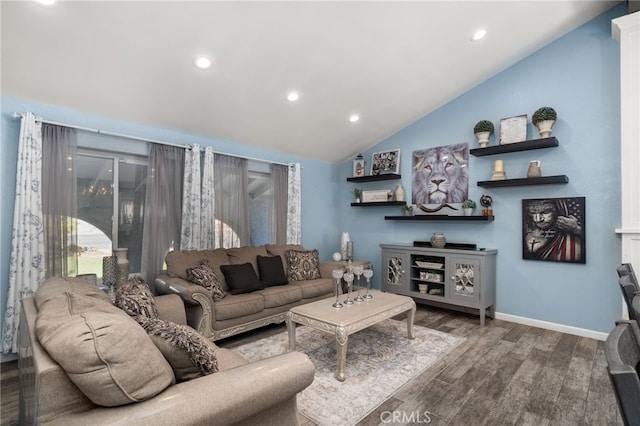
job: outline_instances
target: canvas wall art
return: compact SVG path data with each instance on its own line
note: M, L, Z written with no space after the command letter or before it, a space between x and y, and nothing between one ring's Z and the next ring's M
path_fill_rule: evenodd
M439 205L447 203L461 203L468 198L468 177L469 147L468 142L413 151L412 160L412 203L420 206L424 204Z
M577 263L586 263L585 224L585 197L529 199L522 200L523 222L523 259Z

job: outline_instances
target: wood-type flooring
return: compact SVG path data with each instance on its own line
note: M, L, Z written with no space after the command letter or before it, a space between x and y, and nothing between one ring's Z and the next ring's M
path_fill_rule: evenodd
M623 425L607 373L604 352L604 342L595 340L489 318L485 326L481 327L477 316L425 306L419 304L415 320L415 324L468 338L465 342L401 389L363 420L358 425L414 425L419 424L459 426L492 425L592 425ZM1 388L0 425L18 425L18 385L17 360L0 364ZM249 340L263 337L283 330L284 325L275 325L217 342L220 346L232 348ZM300 415L300 425L311 426L315 424Z

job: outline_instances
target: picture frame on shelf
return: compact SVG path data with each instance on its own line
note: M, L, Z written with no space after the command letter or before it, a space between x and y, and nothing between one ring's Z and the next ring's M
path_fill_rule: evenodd
M522 142L527 140L527 114L515 116L501 119L500 124L500 135L499 144L504 145L513 143Z
M394 174L399 174L400 158L400 149L396 149L394 150L385 151L374 153L372 154L371 169L371 175Z
M565 198L522 199L523 240L523 259L586 264L586 247L585 240L586 236L585 197L571 197Z
M361 177L365 175L366 169L366 163L361 153L353 160L353 177Z

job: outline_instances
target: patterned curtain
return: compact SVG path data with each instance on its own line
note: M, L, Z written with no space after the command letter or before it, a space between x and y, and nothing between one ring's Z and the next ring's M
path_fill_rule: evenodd
M9 286L3 326L2 343L2 353L17 352L17 329L20 317L21 307L20 302L22 298L32 296L35 291L45 279L43 215L42 200L42 124L38 122L32 113L27 113L22 117L19 141L14 216L12 235L12 246L9 271Z
M191 149L185 151L184 181L182 207L181 239L180 250L196 250L200 248L201 230L201 184L200 161L200 149L199 145L193 145Z
M212 147L205 147L201 195L201 213L200 226L201 224L200 236L201 236L199 249L203 250L215 248L214 232L215 230L215 200L214 177L214 153Z
M301 244L301 187L300 164L296 163L289 165L288 182L287 237L287 244Z

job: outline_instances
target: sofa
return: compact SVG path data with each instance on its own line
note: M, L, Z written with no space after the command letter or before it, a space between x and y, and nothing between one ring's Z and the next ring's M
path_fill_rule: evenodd
M142 326L139 317L132 318L128 312L115 306L108 296L92 285L79 278L54 278L45 282L33 296L22 300L22 312L19 330L20 424L100 425L113 424L142 425L250 425L254 424L269 425L298 424L296 395L313 382L314 366L305 354L293 352L254 362L248 362L230 350L218 347L186 325L186 316L182 300L176 295L153 297L153 310L157 312L156 323L169 324L195 338L180 357L187 362L193 358L189 351L198 344L215 354L213 369L205 375L199 373L202 365L190 369L197 377L189 377L177 358L173 360Z
M287 311L292 307L333 296L335 287L332 275L333 265L328 262L319 262L317 250L307 250L301 245L274 245L268 244L263 246L208 250L174 251L168 253L165 259L166 269L155 281L155 291L160 294L177 294L183 299L186 308L188 324L200 333L214 341L266 325L285 321ZM277 285L264 285L251 291L233 292L231 277L225 269L244 266L251 276L251 269L262 283L274 272L264 267L263 263L268 261L272 265L276 265L275 260L279 257L281 265L278 272L285 275L281 281L276 279ZM189 269L206 260L209 264L222 291L213 292L204 287L189 280Z

